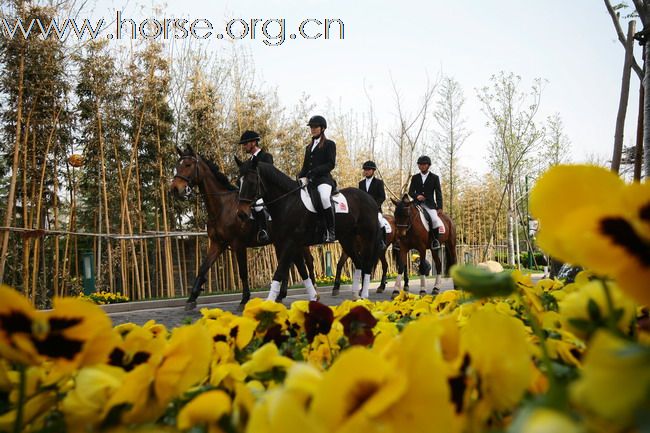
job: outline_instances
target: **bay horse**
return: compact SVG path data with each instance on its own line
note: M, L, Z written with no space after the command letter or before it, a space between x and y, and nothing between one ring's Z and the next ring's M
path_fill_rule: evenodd
M388 262L386 256L388 250L388 246L393 245L392 253L398 269L398 274L403 274L404 278L405 289L408 289L408 272L406 272L406 267L401 264L399 253L399 246L396 241L396 227L393 215L383 215L391 227L391 233L386 234L386 249L380 251L379 258L382 265L382 275L380 285L376 288L376 293L381 293L385 290L387 279ZM333 285L332 296L338 296L340 289L342 268L349 258L349 256L343 251L336 265L336 274ZM400 281L396 280L396 284Z
M251 205L257 198L262 198L274 222L276 234L272 240L279 258L278 265L273 277L269 299L274 299L279 282L286 278L291 258L296 256L296 250L311 245L322 243L322 234L319 230L319 218L316 213L310 212L302 201L300 191L303 187L295 180L283 173L271 164L255 160L243 162L236 159L240 170L240 192L239 217L243 220L250 218ZM336 237L343 249L352 259L355 266L362 271L363 281L361 296L367 299L372 269L378 259L381 234L377 216L379 209L373 198L365 192L357 188L345 188L339 191L347 200L348 213L335 213L335 223ZM313 299L318 299L313 286L313 280L309 281L300 266L296 264ZM353 290L353 297L358 299L358 293ZM358 288L359 281L352 281Z
M190 146L184 151L177 147L179 158L175 170L175 174L170 186L173 196L178 199L187 199L191 194L195 185L199 189L208 212L207 231L210 242L207 254L202 263L193 284L186 306L186 311L196 308L196 301L206 280L206 273L219 256L229 247L235 252L239 276L242 282L243 290L240 309L250 300L250 289L248 279L247 248L268 245L257 241L255 223L253 219L243 221L237 217L239 201L238 190L218 168L215 164L195 153ZM313 259L307 247L299 253L301 262L306 264L310 275L314 276ZM286 286L288 282L284 279L281 293L286 297ZM273 238L273 223L269 227L269 235Z
M421 277L421 284L420 295L426 294L425 276L429 274L431 266L426 260L426 251L430 248L436 271L436 278L432 292L433 296L438 293L443 271L439 253L440 249L431 249L431 239L428 231L421 220L419 205L406 194L399 200L391 199L395 207L394 215L397 228L396 232L400 246L400 256L403 263L407 263L407 257L410 250L414 249L419 252L420 258L419 273ZM445 246L445 259L446 265L445 274L457 262L456 251L456 228L450 217L442 211L438 210L438 215L444 223L445 231L439 238L440 244Z

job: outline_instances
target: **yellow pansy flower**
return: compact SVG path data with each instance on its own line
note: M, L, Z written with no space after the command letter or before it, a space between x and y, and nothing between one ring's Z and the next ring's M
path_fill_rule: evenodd
M650 388L650 348L636 345L613 335L607 331L599 330L593 337L584 360L580 378L570 387L570 394L574 403L586 408L601 417L622 426L629 426L637 410L647 410L650 404L649 392Z
M588 336L588 332L582 327L576 325L576 320L584 323L592 322L598 318L592 317L596 312L592 311L594 306L597 307L599 317L606 317L610 315L609 307L607 302L606 295L603 285L603 281L598 280L594 280L580 287L576 290L566 296L559 304L559 311L563 320L563 327L579 337L584 339ZM611 282L607 282L611 296L613 305L615 310L622 310L622 314L616 324L621 331L628 332L632 320L635 316L636 307L635 303L622 292L617 284ZM590 310L590 300L592 306Z
M421 318L408 324L392 346L390 359L396 363L395 370L402 372L406 375L406 391L381 416L381 422L395 432L407 431L412 432L421 431L447 433L461 432L464 420L456 414L448 381L452 372L452 366L444 362L444 356L453 356L454 348L451 342L456 338L452 329L455 325L452 320L442 322L435 317L430 316Z
M270 342L260 348L253 353L251 359L242 365L242 368L248 376L252 376L258 373L269 371L276 367L285 368L289 367L294 361L287 357L280 355L277 347L274 343Z
M75 385L73 389L67 393L61 404L61 410L64 414L66 423L71 430L90 431L102 421L101 417L104 407L112 395L122 384L125 373L121 368L104 365L82 368L74 378Z
M542 249L561 260L583 266L616 279L623 290L642 304L650 304L650 293L645 282L650 281L650 183L626 185L617 175L601 167L579 166L556 166L547 171L536 183L530 198L531 212L541 221L538 242Z
M404 371L395 367L395 365L379 355L365 348L353 347L343 352L325 374L312 402L311 408L314 418L324 425L326 431L334 432L377 431L371 427L375 423L379 423L378 418L402 397L408 387Z
M167 402L184 392L192 386L205 380L209 368L212 351L212 341L205 327L195 324L174 329L165 352L161 363L156 370L154 387L157 398L162 402Z
M268 300L263 300L260 298L254 298L248 302L242 314L243 317L247 317L258 321L257 332L264 333L273 325L279 325L284 328L286 325L288 318L288 313L286 308L283 304Z
M223 390L212 390L201 393L190 401L179 411L177 419L177 427L181 430L186 430L198 425L207 425L207 431L210 433L222 433L223 431L218 424L221 418L230 414L232 407L231 399Z
M492 410L502 411L514 408L523 396L533 379L533 369L531 347L528 341L528 334L522 322L512 317L499 313L491 305L487 305L482 309L476 312L470 317L466 325L461 331L461 344L463 351L469 354L471 365L477 372L480 378L481 395L484 400Z

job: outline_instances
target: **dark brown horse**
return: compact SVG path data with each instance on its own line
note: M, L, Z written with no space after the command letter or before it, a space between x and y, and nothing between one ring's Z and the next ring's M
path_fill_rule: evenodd
M269 299L275 299L279 282L286 278L290 261L304 246L322 243L322 233L319 227L317 215L309 211L302 201L300 194L301 186L295 181L270 164L254 159L243 163L239 162L241 181L239 215L242 220L247 220L250 215L251 204L259 198L263 198L266 206L273 219L277 236L273 241L279 260L271 285ZM363 278L362 297L367 298L371 272L378 259L381 233L377 216L379 208L371 196L357 188L345 188L339 191L347 199L347 213L335 213L336 237L343 249L352 259L357 269L361 269ZM312 298L317 297L312 280L308 281L298 262L294 261ZM353 293L353 297L359 297L358 293Z
M206 205L208 216L207 231L210 242L207 254L200 267L187 302L186 309L192 309L196 307L196 301L205 282L207 272L218 257L228 248L232 249L236 255L239 274L243 287L243 292L240 307L243 307L250 298L247 263L247 248L267 245L257 242L255 222L251 219L243 221L237 217L239 203L238 190L218 168L215 164L195 153L190 146L184 151L177 148L180 157L176 166L176 173L171 183L170 188L175 198L186 199L191 195L194 187L198 187ZM314 279L313 260L308 248L304 248L299 261L305 261L310 275ZM286 278L283 282L280 300L286 293ZM272 224L269 224L269 231L272 239L273 235Z
M404 274L404 286L406 290L408 287L408 273L400 260L399 247L395 241L396 237L396 227L393 215L384 215L384 217L388 222L391 227L391 233L386 234L386 249L380 252L379 256L382 266L382 275L380 284L376 290L377 293L381 293L385 290L387 279L388 262L386 258L386 253L388 249L388 246L393 245L393 257L397 265L398 273L399 275ZM342 268L349 258L349 256L343 251L337 264L335 280L334 280L332 292L332 296L338 296L340 289ZM399 284L399 277L396 283Z
M426 260L426 252L431 246L430 234L422 223L419 207L416 202L411 200L407 194L399 201L391 199L395 206L394 216L397 229L396 232L400 246L400 255L402 263L406 263L408 252L413 249L417 250L420 256L420 265L418 270L421 277L421 287L420 294L426 293L425 276L429 274L431 266ZM445 229L439 240L441 245L444 245L446 266L445 275L456 262L456 230L453 221L442 211L438 209L438 215L444 223ZM443 271L441 260L438 253L441 249L431 250L436 270L436 279L431 294L438 294Z

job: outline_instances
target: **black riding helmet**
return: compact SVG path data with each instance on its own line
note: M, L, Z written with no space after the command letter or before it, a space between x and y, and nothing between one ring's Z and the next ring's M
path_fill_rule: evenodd
M431 165L431 160L429 156L423 155L424 156L420 156L417 161L417 164L426 164Z
M377 168L376 163L370 160L365 162L364 161L362 168L363 170L370 169L376 170Z
M255 141L259 142L261 139L260 135L257 132L249 130L246 130L241 136L240 140L238 144L244 144L251 141Z
M317 115L310 117L307 126L313 127L311 126L317 127L319 126L325 129L327 128L327 124L326 120L323 116Z

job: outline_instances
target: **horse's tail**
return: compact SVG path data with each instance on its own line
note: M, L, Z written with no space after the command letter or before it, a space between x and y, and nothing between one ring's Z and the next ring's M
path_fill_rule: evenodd
M445 249L445 274L449 275L449 271L453 265L457 264L456 243L456 229L454 224L450 217L446 215L446 220L448 224L448 238L446 242Z
M374 268L378 262L381 254L381 246L383 239L383 230L380 224L377 225L378 229L376 230L374 246L371 258L372 260L372 266L374 270Z

